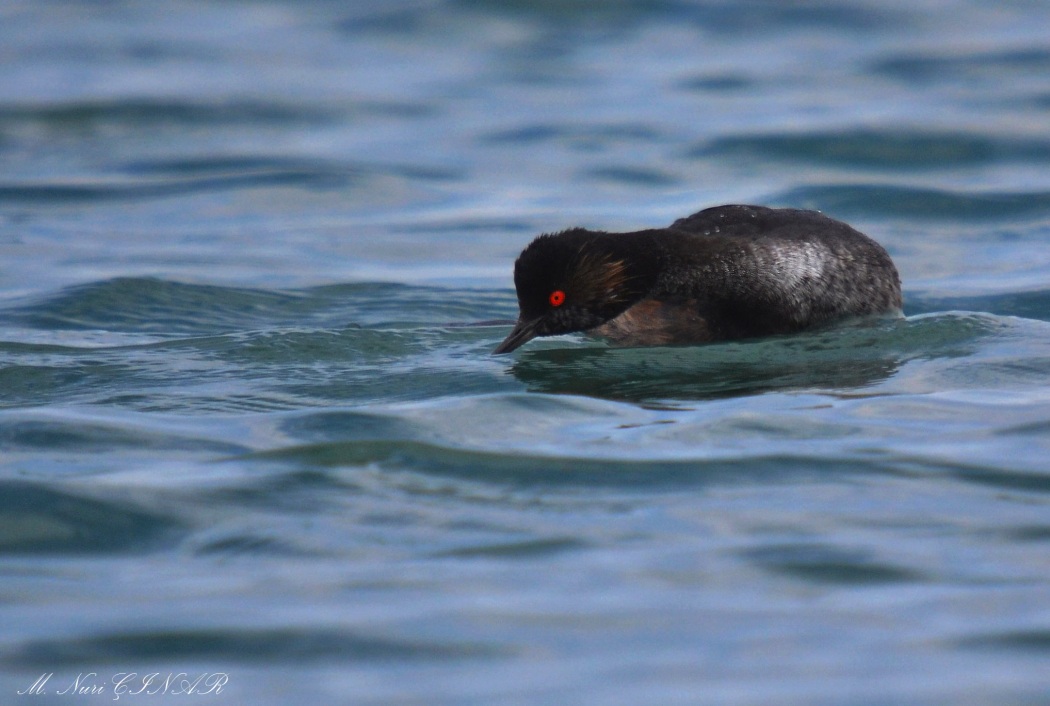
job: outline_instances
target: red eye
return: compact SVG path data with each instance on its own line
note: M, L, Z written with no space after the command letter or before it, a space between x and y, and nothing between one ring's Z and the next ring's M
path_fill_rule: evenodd
M566 297L564 292L560 290L556 290L551 293L549 297L549 301L550 305L554 307L558 307L562 305L565 301Z

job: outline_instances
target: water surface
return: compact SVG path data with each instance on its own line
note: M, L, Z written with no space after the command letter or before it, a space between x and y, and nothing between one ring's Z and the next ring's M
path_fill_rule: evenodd
M78 3L9 2L0 13L0 442L0 700L178 702L187 694L116 694L118 674L226 675L215 703L475 704L1034 704L1050 702L1050 47L1050 10L1041 2L525 2ZM612 349L577 336L537 341L510 356L490 356L516 314L510 263L535 233L579 225L618 231L660 225L724 201L818 208L869 233L889 249L905 280L905 317L768 340L658 349ZM99 693L62 693L80 677ZM40 696L17 695L50 673Z

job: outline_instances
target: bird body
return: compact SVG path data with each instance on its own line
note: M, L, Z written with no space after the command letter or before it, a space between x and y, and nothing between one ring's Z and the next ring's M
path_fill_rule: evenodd
M889 255L879 244L846 224L814 211L732 205L709 208L675 222L668 228L625 233L594 232L579 228L539 236L525 248L514 265L520 313L515 329L494 352L507 353L534 337L581 331L601 336L619 345L691 344L797 332L843 319L899 311L902 304L899 275Z

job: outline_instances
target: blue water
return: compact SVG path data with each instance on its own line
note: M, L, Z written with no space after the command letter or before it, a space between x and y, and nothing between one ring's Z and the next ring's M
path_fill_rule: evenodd
M635 0L174 3L8 0L0 15L0 703L406 704L1030 705L1050 702L1050 3L1036 1L673 2ZM904 279L906 318L775 339L694 347L615 350L577 336L535 341L511 356L490 356L517 310L510 277L513 258L536 233L578 225L617 231L656 226L726 201L818 208L869 233L889 249Z

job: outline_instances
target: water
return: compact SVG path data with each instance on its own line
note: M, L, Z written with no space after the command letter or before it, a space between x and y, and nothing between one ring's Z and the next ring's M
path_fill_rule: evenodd
M0 703L133 702L417 704L1050 704L1050 6L1042 2L455 2L10 2L0 8ZM687 348L613 350L576 336L535 342L511 356L490 356L516 312L509 267L533 234L578 225L617 230L656 226L724 201L817 207L875 236L894 256L905 284L906 318L785 338Z

